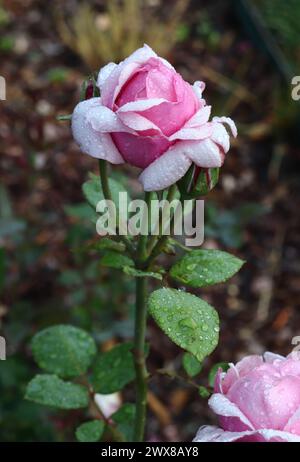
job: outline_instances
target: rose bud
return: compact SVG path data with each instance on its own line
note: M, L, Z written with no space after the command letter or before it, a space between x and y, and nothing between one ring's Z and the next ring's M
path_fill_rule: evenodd
M230 118L222 117L209 120L211 109L201 97L205 86L203 82L195 82L193 86L186 82L166 60L157 56L151 48L145 45L119 64L110 63L100 70L97 82L101 95L81 102L75 108L72 119L73 136L83 152L100 159L104 159L114 164L120 164L126 162L143 170L140 179L145 191L156 191L164 189L175 183L182 178L193 164L202 168L220 167L230 146L229 136L223 124L228 124L234 136L237 135L235 124Z
M85 93L85 97L86 101L88 99L92 99L90 98L94 97L94 86L92 82L90 81L88 85L87 86Z
M200 197L205 196L214 188L218 181L219 177L219 168L212 168L206 169L193 165L182 179L178 182L178 186L181 193L181 197L184 199L191 199Z
M80 99L81 101L88 100L95 97L99 97L99 90L96 83L95 79L92 77L90 77L83 82L81 89L81 95Z
M291 354L287 358L271 353L266 353L262 356L249 356L240 361L236 365L232 364L226 373L219 370L215 378L214 393L209 400L209 405L219 418L220 428L212 426L205 426L200 428L194 440L196 442L300 442L300 361L297 355Z

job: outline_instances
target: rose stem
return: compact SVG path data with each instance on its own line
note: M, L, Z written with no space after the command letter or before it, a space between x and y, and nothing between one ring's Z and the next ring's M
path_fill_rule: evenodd
M135 324L134 349L134 356L136 375L136 409L134 429L134 441L139 442L143 441L145 428L147 400L147 385L148 373L146 368L145 355L145 344L147 313L147 305L146 301L147 295L147 277L136 277L136 301ZM143 271L145 262L147 258L147 245L148 235L144 235L140 234L137 253L136 266ZM150 216L150 208L152 193L145 193L145 201L147 206L144 210L142 227L147 213L148 215L148 230L149 232Z
M147 309L146 301L147 293L147 278L143 277L136 277L136 304L135 325L134 348L134 358L136 373L136 408L134 430L134 441L143 441L146 417L147 395L147 381L148 375L145 362L145 339L146 331ZM128 251L134 258L136 266L140 269L143 269L147 258L147 242L148 236L140 235L138 247L136 255L133 247L130 241L124 236L120 236L126 246ZM104 198L107 200L113 200L109 186L107 171L107 163L103 160L99 160L99 165L101 182ZM146 209L150 215L150 209L149 205L151 200L151 193L146 193L145 198L148 206Z
M149 248L149 251L150 255L155 246L157 239L159 239L159 236L156 235L156 231L159 226L160 228L160 216L157 225L156 223L156 228L154 232L149 241L148 250ZM172 202L176 194L177 188L176 183L169 188L166 199L167 202ZM161 216L163 216L164 210L162 210L162 212ZM160 235L162 231L163 230L159 230Z
M112 200L112 197L109 185L109 183L107 171L107 163L105 160L101 159L99 161L99 165L101 184L105 200ZM135 251L134 247L130 241L126 236L120 235L119 236L121 240L122 240L125 245L127 250L130 255L133 255Z
M137 257L138 263L141 268L139 269L144 269L144 267L143 266L148 255L147 252L147 244L149 233L149 229L151 225L150 219L151 217L151 203L152 193L150 192L146 192L145 195L145 205L146 207L143 214L141 228L142 229L144 228L145 224L146 214L147 216L147 233L146 235L140 234L137 252Z
M161 235L150 253L150 254L146 261L145 266L148 268L156 257L162 252L168 240L169 236L167 235L162 235L162 234L164 230L162 228L161 231ZM177 187L176 185L172 185L169 190L168 193L166 200L170 202L174 199L176 193ZM176 211L177 210L175 210L170 220L170 232L172 232L172 227L175 219ZM161 223L161 228L163 224L164 223Z
M135 325L134 348L134 356L136 375L136 409L134 429L134 442L143 442L146 417L147 395L147 381L148 375L145 362L145 340L146 330L147 308L146 300L147 294L147 278L143 277L136 277L136 302Z

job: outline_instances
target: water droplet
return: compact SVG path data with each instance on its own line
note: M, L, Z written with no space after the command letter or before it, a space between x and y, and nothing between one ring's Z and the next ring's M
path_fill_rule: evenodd
M179 321L179 325L182 327L187 327L193 329L195 329L197 327L197 323L191 318L185 318Z

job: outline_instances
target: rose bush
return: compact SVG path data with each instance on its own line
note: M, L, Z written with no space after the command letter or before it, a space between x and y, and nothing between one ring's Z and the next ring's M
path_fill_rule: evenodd
M157 56L151 48L145 45L119 64L110 63L100 70L97 82L101 95L81 102L76 106L72 118L72 127L73 135L83 152L100 159L104 159L114 164L126 162L143 170L140 179L145 191L160 190L168 187L183 177L193 162L202 168L220 167L230 146L229 136L223 124L228 123L234 136L237 134L234 122L228 117L215 117L209 122L211 108L201 96L206 84L198 81L192 86L184 80L166 60Z
M200 428L194 441L199 442L300 442L300 360L292 354L287 358L267 352L264 356L248 356L235 365L231 365L227 373L218 371L215 381L215 390L209 401L210 408L218 415L221 428L210 426Z

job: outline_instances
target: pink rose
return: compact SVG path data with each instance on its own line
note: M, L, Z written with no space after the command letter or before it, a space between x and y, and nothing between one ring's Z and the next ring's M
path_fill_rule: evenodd
M193 162L198 166L203 168L220 167L230 146L229 136L222 123L228 123L235 137L237 133L234 122L227 117L214 118L209 122L211 108L201 97L205 86L203 82L195 82L193 86L186 82L182 78L166 60L157 56L151 48L145 45L119 64L110 63L100 70L97 83L102 96L80 102L76 107L72 117L72 127L73 135L83 152L97 158L104 159L114 164L119 164L125 162L143 169L140 180L146 191L165 189L183 177Z
M215 380L215 393L210 397L209 404L212 410L218 415L221 428L210 426L200 428L194 440L196 442L300 442L300 360L292 354L286 358L270 353L265 353L264 357L258 356L248 356L235 365L231 365L230 369L224 374L220 369Z

